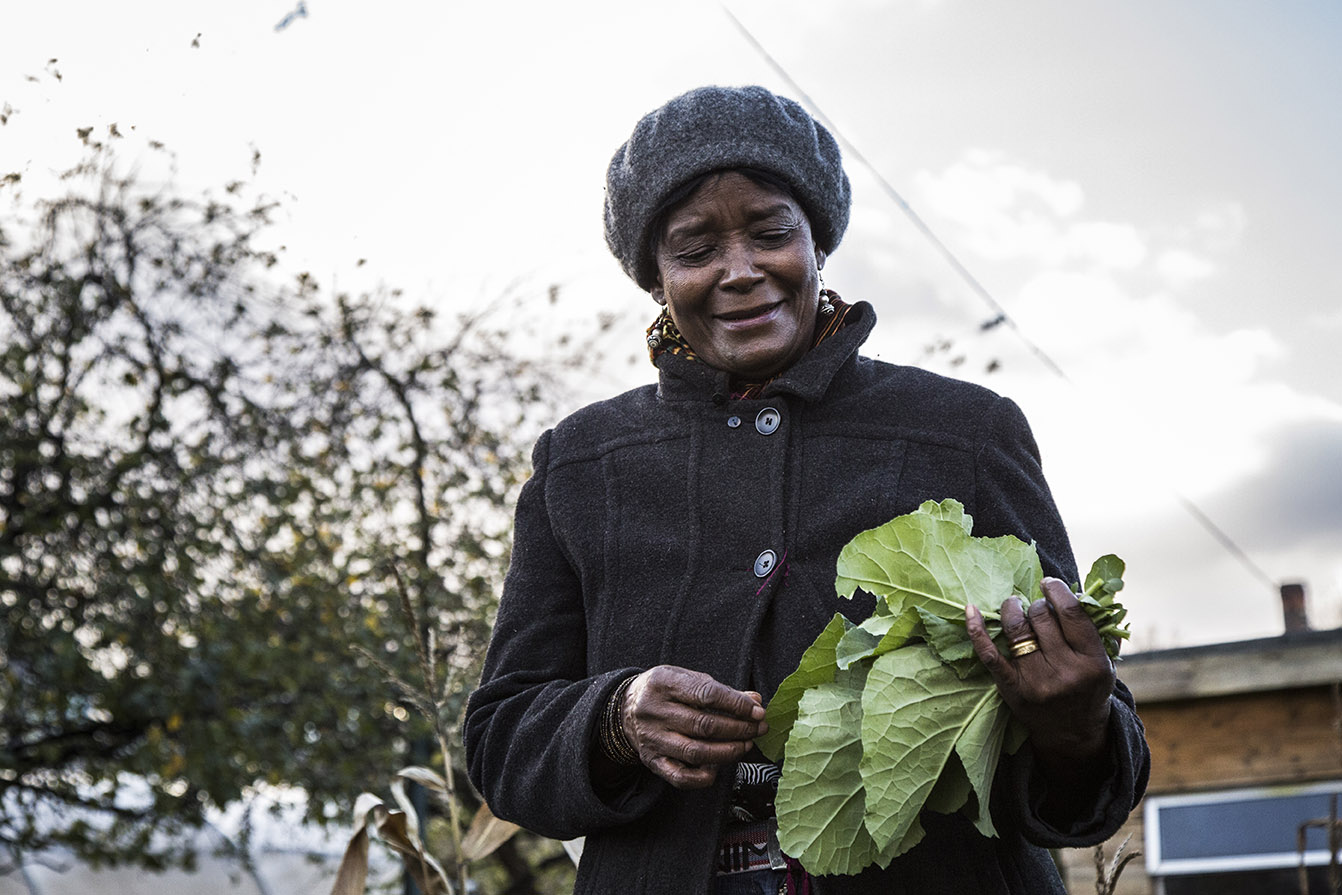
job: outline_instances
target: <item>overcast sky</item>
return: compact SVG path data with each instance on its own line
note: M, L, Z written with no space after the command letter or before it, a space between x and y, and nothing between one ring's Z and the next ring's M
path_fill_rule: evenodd
M1018 400L1031 420L1081 564L1112 551L1126 558L1135 647L1165 647L1274 635L1282 628L1275 582L1305 580L1315 627L1342 626L1342 281L1337 260L1342 202L1342 4L1332 0L971 3L967 0L730 0L726 3L384 3L248 0L213 4L49 2L8 4L0 40L0 175L17 171L31 197L80 152L75 127L116 125L135 140L162 140L178 154L180 184L195 190L248 174L253 147L262 153L261 184L285 200L282 231L291 263L347 290L382 280L449 309L492 301L507 289L561 287L561 316L628 310L602 393L651 380L640 343L654 305L623 276L603 245L600 212L605 164L640 116L681 91L707 83L758 83L798 98L802 89L865 161L847 153L855 200L851 229L824 271L828 287L874 304L881 319L866 353L976 380ZM893 187L1016 323L981 331L997 312L971 289L889 196ZM1188 510L1190 502L1245 554L1237 557ZM732 19L733 15L796 84L784 79Z

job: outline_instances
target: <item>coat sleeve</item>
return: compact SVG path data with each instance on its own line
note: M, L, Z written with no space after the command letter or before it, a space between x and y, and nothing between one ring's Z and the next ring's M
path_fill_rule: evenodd
M1038 448L1023 413L1011 400L1001 398L976 460L975 535L1012 534L1035 541L1045 573L1075 585L1079 580L1068 537L1042 471ZM1082 847L1102 842L1118 831L1144 793L1150 769L1150 753L1130 690L1118 680L1111 698L1108 778L1096 786L1097 797L1089 812L1061 828L1041 817L1038 809L1045 801L1047 781L1038 768L1028 744L1002 762L1001 771L1005 784L998 792L1007 802L995 808L1012 812L1014 823L1030 843L1045 847Z
M974 535L994 537L1009 534L1034 542L1040 555L1044 573L1072 584L1078 581L1076 565L1065 528L1043 473L1038 447L1024 415L1015 402L999 397L992 411L985 415L984 435L977 448L975 468Z
M546 474L552 432L543 434L533 453L533 476L522 488L516 510L513 553L480 683L468 701L464 734L469 777L496 815L543 835L566 840L631 820L650 810L665 786L650 774L641 773L619 792L603 796L595 791L589 770L589 749L605 703L621 681L639 668L610 669L595 675L588 674L586 624L580 582L554 534L546 504Z
M1142 724L1136 713L1132 695L1121 681L1116 681L1114 694L1110 698L1108 776L1098 787L1097 796L1089 811L1072 819L1065 827L1044 818L1039 810L1047 795L1047 780L1039 770L1028 744L1004 764L1007 771L1007 789L1022 835L1033 844L1049 848L1087 847L1101 843L1113 836L1127 819L1144 793L1150 771L1150 755Z

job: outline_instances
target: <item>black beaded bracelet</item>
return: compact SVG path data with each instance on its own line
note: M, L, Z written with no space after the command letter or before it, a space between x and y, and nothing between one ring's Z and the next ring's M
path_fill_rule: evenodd
M617 765L631 767L642 763L637 752L630 742L624 730L622 716L624 694L635 676L631 676L620 683L607 702L598 729L598 739L602 752Z

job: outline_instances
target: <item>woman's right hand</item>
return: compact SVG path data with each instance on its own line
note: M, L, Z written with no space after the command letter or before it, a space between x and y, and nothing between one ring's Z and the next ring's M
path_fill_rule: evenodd
M705 788L713 784L719 766L739 760L751 749L754 739L767 731L764 708L759 693L739 691L720 683L707 674L665 664L648 670L633 679L625 692L621 715L624 731L645 766L672 785L681 789Z

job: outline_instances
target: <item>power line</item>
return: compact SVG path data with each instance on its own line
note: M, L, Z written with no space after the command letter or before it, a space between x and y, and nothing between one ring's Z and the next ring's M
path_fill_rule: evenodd
M1052 373L1075 387L1075 383L1049 354L1025 334L1010 313L990 293L916 212L901 194L824 113L815 101L724 4L719 5L744 38L842 145L846 154L867 170L884 192L969 287L994 313L994 322L1008 326L1031 353ZM1272 590L1276 590L1276 582L1219 526L1189 498L1173 487L1175 497L1190 515L1255 578Z
M1277 590L1277 583L1253 561L1251 557L1191 500L1176 490L1174 494L1186 510L1233 556L1251 573L1270 590Z
M1052 357L1023 333L1014 319L928 226L899 192L823 112L815 102L733 14L723 5L724 11L748 41L774 70L785 81L843 146L846 153L869 171L886 194L900 209L920 233L924 235L977 296L992 309L996 317L1012 329L1032 354L1046 367L1056 375L1066 381L1071 380Z

